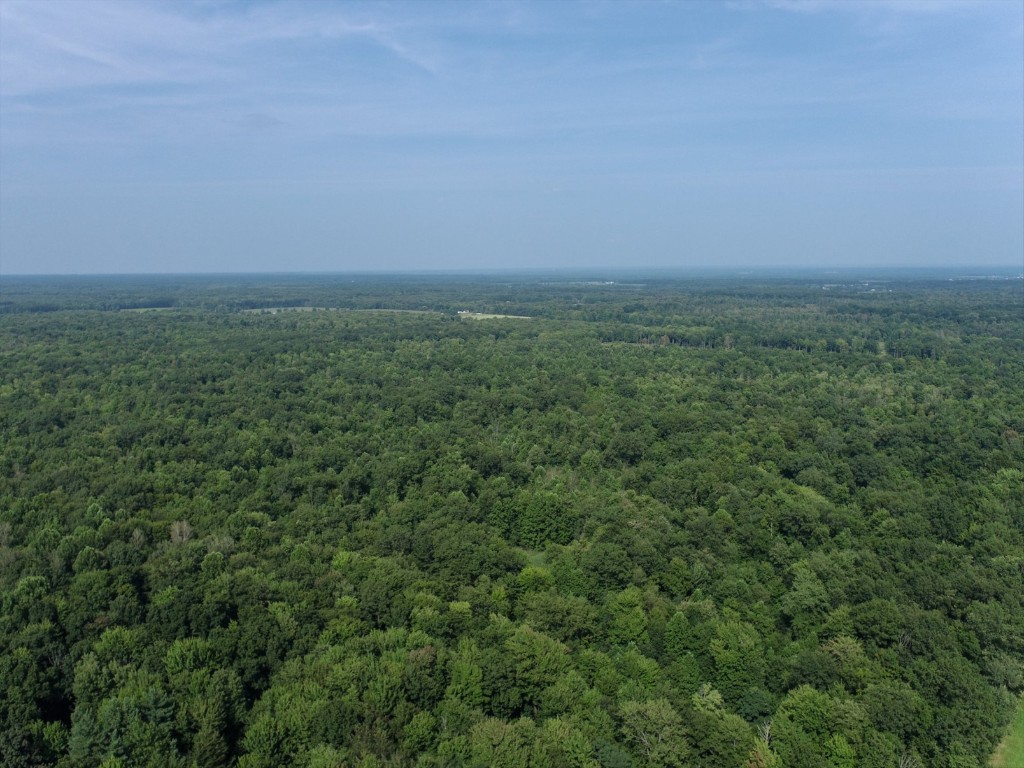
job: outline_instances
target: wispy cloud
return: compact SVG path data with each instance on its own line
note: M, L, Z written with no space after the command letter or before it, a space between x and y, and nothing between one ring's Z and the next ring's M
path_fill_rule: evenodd
M348 17L349 6L318 3L305 7L289 3L252 6L208 6L194 3L110 2L79 0L72 2L37 2L33 0L5 0L0 5L0 24L3 30L0 64L3 70L2 93L9 96L23 96L47 91L144 83L205 83L238 75L238 61L270 45L288 41L368 41L401 60L424 71L437 72L439 60L402 39L400 31L376 19Z
M236 250L241 261L279 247L296 254L313 247L334 267L339 247L376 254L389 234L402 260L437 239L474 260L498 241L519 252L525 239L546 254L604 240L592 233L622 225L650 252L676 253L682 243L716 253L722 237L750 230L746 219L762 211L765 237L789 243L794 227L773 222L772 206L802 222L826 200L834 217L820 229L828 243L869 231L881 246L912 218L947 233L950 241L1019 251L1022 147L1021 7L1018 1L869 0L626 3L534 0L395 0L388 2L288 0L0 0L0 135L5 256L36 269L42 242L61 258L91 251L98 263L119 248L127 263L149 249L163 250L166 268L180 268L178 254ZM689 221L719 221L705 242L694 244ZM765 246L736 234L737 252Z
M629 157L650 147L673 146L677 156L711 144L749 157L771 144L833 143L836 155L847 149L836 138L866 130L869 121L976 120L1004 117L1015 92L997 66L963 57L953 67L935 45L909 57L897 46L882 56L868 55L860 26L869 18L880 30L888 19L967 13L976 3L903 0L844 1L755 0L732 5L745 10L801 14L799 32L763 26L756 15L730 13L713 4L643 5L626 10L619 4L456 3L340 4L321 2L133 2L2 0L2 124L0 136L8 145L173 143L197 146L239 136L288 139L288 152L300 143L351 139L422 140L425 153L452 141L502 144L502 151L582 153L602 144L604 156ZM889 141L882 132L870 144ZM980 2L981 9L1007 8Z
M845 13L877 13L922 14L929 15L968 12L976 12L980 6L985 5L985 0L845 0L841 2L837 0L754 0L743 5L747 7L763 6L776 9L800 13L818 13L822 12Z

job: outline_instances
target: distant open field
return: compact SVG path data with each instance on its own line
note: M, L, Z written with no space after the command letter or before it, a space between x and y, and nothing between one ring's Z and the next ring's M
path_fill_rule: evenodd
M1021 768L1024 764L1024 701L1023 699L1005 737L1000 744L990 762L990 768Z
M238 310L243 314L275 314L287 312L305 312L324 311L347 312L374 312L397 313L426 314L439 314L434 310L424 310L389 308L353 308L335 307L281 306Z
M461 312L458 315L463 318L478 320L487 319L499 319L503 318L514 319L532 319L532 317L520 315L501 314L485 313Z

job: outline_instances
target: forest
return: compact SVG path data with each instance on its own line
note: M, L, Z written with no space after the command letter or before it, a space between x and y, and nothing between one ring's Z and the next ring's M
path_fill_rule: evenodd
M894 272L874 277L850 272L836 275L314 275L1 278L0 285L0 765L420 768L980 768L986 765L1024 693L1024 280Z

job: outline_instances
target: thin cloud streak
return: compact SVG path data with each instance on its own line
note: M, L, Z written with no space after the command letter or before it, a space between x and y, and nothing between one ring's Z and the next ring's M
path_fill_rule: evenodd
M762 6L778 10L800 13L817 13L894 14L910 14L929 15L973 13L982 5L994 5L993 0L914 0L845 0L841 2L834 0L752 0L751 2L737 3L736 6L746 8Z
M0 7L0 21L4 29L3 63L3 94L17 96L46 91L137 83L209 82L210 68L224 76L232 71L231 63L250 49L282 41L367 39L402 60L422 70L436 73L440 64L400 40L392 30L377 22L352 22L325 4L315 4L316 13L295 16L290 5L274 6L204 19L188 15L189 4L154 4L146 2L28 2L24 0L6 0ZM84 68L69 66L68 58L79 64L84 61L96 66Z

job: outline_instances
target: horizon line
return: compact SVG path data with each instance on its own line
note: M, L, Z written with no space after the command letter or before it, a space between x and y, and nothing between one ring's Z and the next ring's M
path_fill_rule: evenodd
M192 277L293 276L444 276L479 275L579 274L585 272L596 272L620 274L655 273L703 273L726 274L814 272L820 274L860 271L962 272L969 271L976 277L985 277L984 272L992 271L1002 275L1013 273L1024 277L1024 259L1020 265L1003 263L926 265L914 264L854 265L734 265L730 266L692 265L604 266L593 265L542 267L513 267L356 269L314 270L309 269L279 270L179 271L125 272L0 272L0 279L13 278Z

